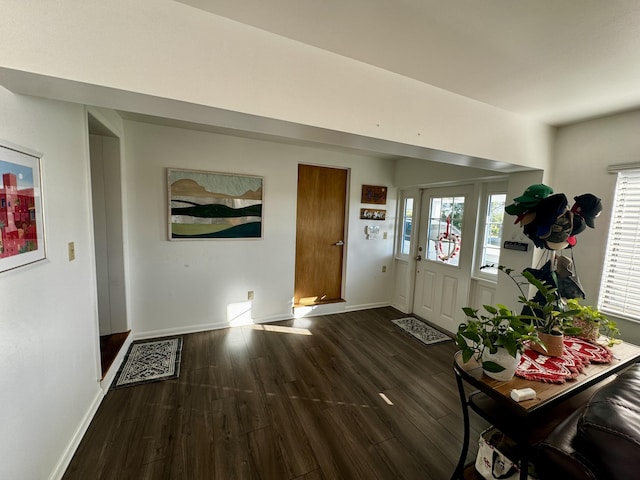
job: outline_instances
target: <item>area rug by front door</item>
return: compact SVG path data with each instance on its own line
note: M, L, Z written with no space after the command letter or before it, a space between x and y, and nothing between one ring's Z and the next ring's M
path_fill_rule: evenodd
M136 385L174 378L178 378L180 366L182 346L182 337L148 341L141 341L132 343L120 369L117 373L111 388L117 388Z
M408 333L427 345L441 342L451 340L449 336L428 325L424 322L418 319L411 317L404 318L392 320L391 321L395 324Z

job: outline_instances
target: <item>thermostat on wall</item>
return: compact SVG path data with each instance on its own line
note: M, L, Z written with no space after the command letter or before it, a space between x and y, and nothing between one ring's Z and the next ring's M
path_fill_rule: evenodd
M366 239L377 239L380 231L380 227L378 226L368 225L365 228Z

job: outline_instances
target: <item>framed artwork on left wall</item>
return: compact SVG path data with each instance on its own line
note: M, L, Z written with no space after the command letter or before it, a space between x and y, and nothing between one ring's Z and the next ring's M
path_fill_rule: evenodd
M168 219L170 240L219 239L253 239L262 237L263 183L263 177L236 174L167 168L167 175L169 206Z
M40 163L40 155L28 152L28 150L0 140L0 272L20 267L46 258Z

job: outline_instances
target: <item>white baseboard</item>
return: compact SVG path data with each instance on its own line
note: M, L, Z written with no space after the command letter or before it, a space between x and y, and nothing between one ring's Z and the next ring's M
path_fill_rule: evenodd
M85 414L80 424L76 430L63 454L48 480L60 480L66 471L79 445L99 407L104 397L104 393L102 389L98 389L94 398L89 408Z
M407 314L411 313L410 309L405 306L407 305L401 305L392 303L390 306L406 314Z
M388 302L373 303L369 304L349 305L343 302L333 303L296 307L294 314L295 318L304 317L309 317L335 314L339 313L364 310L389 306Z
M373 303L356 305L346 306L344 310L348 312L353 311L365 310L369 309L386 307L392 305L388 302L381 302L377 303Z
M141 340L187 334L220 329L229 327L228 323L213 323L209 324L205 324L190 326L179 327L135 333L132 340Z
M143 340L153 338L157 338L195 333L227 328L231 327L228 322L218 322L216 323L204 324L180 327L136 333L133 336L133 340ZM293 314L279 314L266 317L253 318L252 321L256 324L293 319Z

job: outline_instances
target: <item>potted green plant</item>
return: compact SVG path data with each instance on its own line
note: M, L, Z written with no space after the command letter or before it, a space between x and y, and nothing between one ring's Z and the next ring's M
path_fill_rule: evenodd
M613 338L620 334L615 321L611 320L605 315L594 307L580 304L579 299L568 299L567 304L568 308L575 312L573 316L573 325L581 329L581 333L578 336L592 342L596 342L599 338L601 334L608 338L609 345L614 345L617 341Z
M486 375L498 380L506 381L512 378L517 367L520 356L524 349L524 342L538 343L539 341L534 325L522 321L521 317L502 304L498 304L494 307L487 305L482 306L487 313L480 313L478 309L464 306L463 310L467 318L465 322L459 325L456 337L456 342L462 353L463 362L467 362L473 358L480 363Z
M563 352L563 341L564 335L576 335L582 332L581 328L574 326L572 322L573 317L579 311L569 309L565 300L561 298L556 286L536 278L531 271L526 270L514 275L515 270L500 265L495 268L507 275L516 285L520 293L518 300L523 306L523 310L520 316L521 320L530 322L537 330L540 342L531 344L531 348L541 353L552 356L561 356ZM523 288L533 286L536 290L534 297L529 299ZM517 275L523 279L517 278Z

